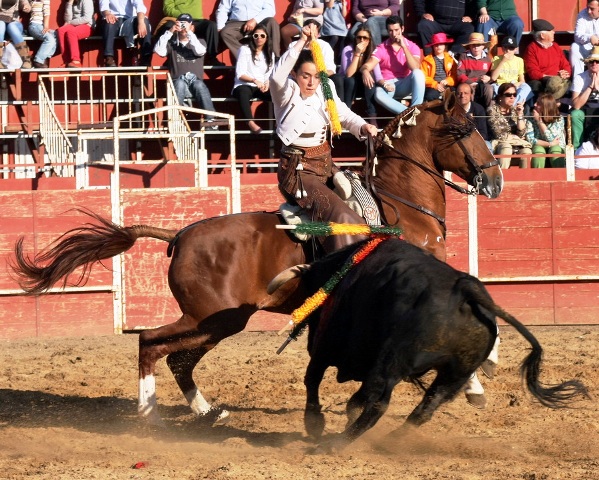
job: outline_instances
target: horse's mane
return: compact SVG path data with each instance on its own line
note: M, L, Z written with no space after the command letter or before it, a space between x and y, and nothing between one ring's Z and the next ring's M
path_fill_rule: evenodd
M444 120L439 126L430 127L433 134L437 136L452 142L471 135L476 128L474 121L470 118L459 104L456 104L449 115L444 115ZM400 122L403 118L411 116L414 110L417 109L421 112L430 111L436 108L443 108L444 100L435 100L422 104L413 106L405 110L388 123L386 127L379 133L379 138L383 139L386 135L389 139L397 129ZM445 110L438 115L442 115L447 112Z

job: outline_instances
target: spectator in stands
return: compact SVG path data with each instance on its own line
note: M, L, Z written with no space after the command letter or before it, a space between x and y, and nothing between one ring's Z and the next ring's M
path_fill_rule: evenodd
M4 52L4 44L6 34L12 42L23 62L21 68L28 69L32 67L29 48L23 38L23 25L20 20L20 13L29 13L31 10L31 5L28 0L3 0L0 4L0 61ZM1 61L0 62L0 68L5 68Z
M534 105L532 112L532 119L526 120L526 131L525 136L527 141L532 144L532 154L564 154L566 145L564 123L563 118L560 114L555 98L550 93L545 93L540 95ZM532 168L544 168L546 164L546 157L532 157L531 164ZM565 167L565 157L550 157L549 160L551 167Z
M483 106L475 102L474 101L474 93L470 84L466 83L459 83L456 88L456 95L458 103L462 106L468 115L473 119L477 129L487 144L490 150L493 151L489 137L486 112Z
M496 102L488 108L489 123L495 155L511 155L517 153L524 155L532 152L530 143L525 140L526 124L524 117L524 103L516 103L516 98L517 94L515 85L508 83L504 83L499 87ZM511 165L512 157L506 157L499 159L501 169L508 169ZM526 168L527 164L527 160L523 158L520 161L520 168Z
M432 49L426 45L431 43L433 35L437 33L442 32L455 39L450 50L456 55L461 54L464 50L463 44L468 41L469 36L474 30L473 18L475 18L476 12L476 0L414 0L414 6L416 15L420 19L417 28L424 51L425 55L431 54Z
M584 60L587 66L587 70L576 76L573 81L572 88L572 108L571 112L572 130L572 140L574 148L578 148L584 140L585 122L585 118L589 116L593 117L599 113L599 46L593 48L591 54ZM592 117L586 130L594 130L599 120Z
M215 22L204 18L203 5L202 0L163 0L163 17L156 27L154 37L159 38L166 30L170 30L175 23L178 16L184 13L190 14L193 18L194 32L197 37L205 40L207 52L205 57L207 63L214 65L223 66L224 64L217 59L219 40L218 30Z
M141 43L141 58L139 58L136 51L132 52L132 65L139 65L149 66L151 62L152 50L151 27L146 15L147 10L142 0L99 0L99 7L102 17L102 34L104 45L104 62L106 67L116 67L114 44L117 36L124 37L126 47L131 50L136 49L136 42Z
M491 69L490 76L493 83L494 92L497 93L499 86L504 83L513 83L517 89L517 95L516 103L525 103L531 95L531 89L525 80L524 62L522 58L516 55L517 44L514 37L506 36L502 39L501 46L503 51L502 55L494 57Z
M334 57L334 53L329 43L326 42L320 38L321 23L315 18L304 21L304 26L314 25L317 31L317 37L315 41L314 38L307 42L304 48L308 49L310 46L310 42L317 41L320 46L322 52L327 74L332 77L335 73L337 68ZM295 44L295 42L291 42L290 46Z
M575 152L576 157L593 155L593 157L579 158L574 158L575 169L599 169L599 128L596 128L591 134L589 140L583 143Z
M348 0L325 0L324 4L323 23L321 31L321 38L330 45L334 52L336 65L340 63L341 53L345 45L346 38L349 31L346 20L348 9Z
M29 35L42 42L33 59L33 67L38 68L47 68L49 65L49 60L54 54L56 50L56 31L49 29L50 11L50 0L31 0L31 12L28 30Z
M329 140L331 133L336 136L339 125L358 138L363 139L368 135L377 135L377 128L354 113L339 99L331 83L316 66L322 59L314 59L313 52L304 48L307 43L316 39L318 34L315 24L302 27L300 39L285 52L271 74L270 84L277 126L277 133L283 144L278 169L279 188L287 200L307 210L316 221L346 223L362 223L363 219L357 214L331 189L336 180L332 175L339 171L333 163ZM363 238L336 235L327 237L323 242L325 251L330 252ZM336 112L326 107L329 101L336 102ZM329 84L327 88L321 84L321 79Z
M493 101L494 91L489 73L492 65L492 60L488 53L489 42L484 40L483 34L474 31L470 36L468 41L464 46L468 50L460 55L457 68L458 83L467 83L471 85L475 93L474 98L476 102L481 104L485 109L489 107Z
M349 33L350 38L353 38L358 28L361 24L365 24L371 32L375 47L382 43L382 38L388 36L386 20L391 16L398 16L401 0L352 0L352 6L351 13L356 22L352 27Z
M568 90L570 85L571 67L559 45L554 42L554 26L546 20L537 19L532 22L534 41L528 45L524 58L525 67L534 99L542 92L551 93L556 99L560 99Z
M587 0L587 7L579 13L576 21L574 35L574 43L572 43L569 54L573 78L584 71L584 60L591 52L593 46L599 46L599 0Z
M261 127L255 122L251 109L250 99L255 97L264 100L270 100L269 85L269 78L274 66L275 58L270 40L265 26L259 23L251 34L243 38L241 43L247 43L240 47L238 60L236 66L234 85L232 94L239 102L243 118L248 119L248 126L251 132L257 134L262 131Z
M204 58L206 51L206 45L204 39L198 39L193 32L193 18L188 14L181 14L177 19L176 23L160 37L154 49L155 53L162 57L167 57L168 66L174 85L179 104L184 106L186 98L193 96L202 109L214 111L211 95L203 80L204 72ZM211 123L215 120L212 116L206 115L206 122ZM215 125L211 129L218 129Z
M350 109L356 96L360 94L364 96L366 107L366 113L369 118L369 123L376 125L376 108L374 102L374 88L369 88L365 87L360 70L361 66L370 59L375 47L371 33L366 24L361 24L355 33L353 44L344 48L341 58L341 68L339 74L332 77L338 93L340 97ZM380 65L376 64L373 70L374 82L380 82L383 78L380 69Z
M442 32L433 35L431 42L425 46L433 48L433 53L426 56L422 62L422 67L425 77L425 87L424 101L428 101L442 98L444 93L447 88L453 89L457 83L457 65L453 56L448 53L448 46L454 41Z
M375 88L375 101L394 114L398 114L408 108L400 101L407 96L412 95L411 105L421 104L424 98L425 82L424 75L420 67L420 48L413 42L403 36L404 27L402 19L398 16L391 15L386 21L389 38L377 47L368 61L363 64L360 70L363 76L364 85L368 88ZM379 63L383 79L376 83L372 75L372 70Z
M479 10L479 14L476 31L483 34L485 40L489 40L490 35L502 34L511 36L516 39L516 44L520 44L521 39L524 28L524 22L518 15L514 0L477 0Z
M216 20L217 28L220 33L221 38L227 47L231 51L232 57L236 60L238 56L238 52L241 45L240 40L244 35L253 31L258 23L262 23L266 26L268 35L272 42L275 57L279 58L280 52L280 30L278 22L273 18L275 14L275 7L274 0L221 0L217 8L216 15Z
M94 21L94 7L93 0L67 0L64 12L64 24L57 30L58 41L65 66L72 68L81 68L81 57L79 44L79 40L88 37L92 34Z
M295 4L287 24L281 28L280 32L283 48L286 51L293 39L293 37L299 35L302 27L307 20L314 19L318 21L320 25L322 25L324 6L323 0L295 0Z

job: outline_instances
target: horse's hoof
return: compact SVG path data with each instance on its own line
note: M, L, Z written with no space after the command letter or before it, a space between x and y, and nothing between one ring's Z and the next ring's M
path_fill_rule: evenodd
M147 425L152 427L161 428L166 428L166 424L160 416L156 408L152 408L154 409L144 411L144 410L138 408L138 412L141 418L145 423Z
M485 376L489 378L489 379L493 379L496 371L497 365L497 364L493 362L488 359L486 359L481 365L480 367Z
M486 398L484 394L480 394L466 393L466 398L468 403L476 408L481 409L485 409L486 407L487 402Z
M230 419L230 413L226 409L222 409L219 414L216 418L213 424L214 425L225 425Z
M218 407L213 407L206 412L198 416L198 420L199 420L204 424L210 424L214 426L219 425L223 425L227 423L231 414L225 409Z

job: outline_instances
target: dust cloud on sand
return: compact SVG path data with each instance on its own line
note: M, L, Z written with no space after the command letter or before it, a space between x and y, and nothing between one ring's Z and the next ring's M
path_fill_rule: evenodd
M541 379L549 384L575 378L585 382L593 399L577 401L572 409L551 410L539 405L522 388L518 368L527 353L527 344L510 327L501 328L500 366L495 380L482 379L490 402L486 410L473 409L461 394L451 403L441 407L426 426L406 432L399 429L407 416L422 396L416 385L400 384L395 390L389 410L372 430L341 452L321 453L303 430L303 372L308 360L304 338L290 344L280 356L274 353L284 339L273 333L243 333L220 343L196 369L195 377L206 397L231 411L230 422L217 428L193 418L163 359L158 363L157 396L166 429L147 427L136 415L137 391L137 335L0 341L0 479L233 479L238 480L277 479L487 479L599 479L599 407L597 403L599 379L599 327L531 327L546 351ZM354 383L336 384L333 369L329 370L320 391L327 422L324 439L330 439L345 426L345 402L358 386Z

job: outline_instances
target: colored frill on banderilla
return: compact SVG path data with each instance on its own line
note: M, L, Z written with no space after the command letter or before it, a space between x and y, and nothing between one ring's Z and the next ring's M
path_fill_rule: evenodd
M323 223L314 222L296 225L296 229L303 233L317 236L340 235L369 235L373 237L366 243L347 260L339 271L334 274L317 292L304 301L303 305L292 312L289 324L293 327L292 331L276 353L281 353L291 340L296 340L307 325L306 318L324 303L334 289L349 271L365 259L382 242L392 237L401 237L402 232L400 228L371 226L360 224L351 224Z
M326 70L326 66L320 45L315 39L310 42L310 48L320 78L323 95L326 101L327 109L331 125L332 134L335 136L341 135L342 131L336 104L334 100L331 88L329 82L329 78Z

